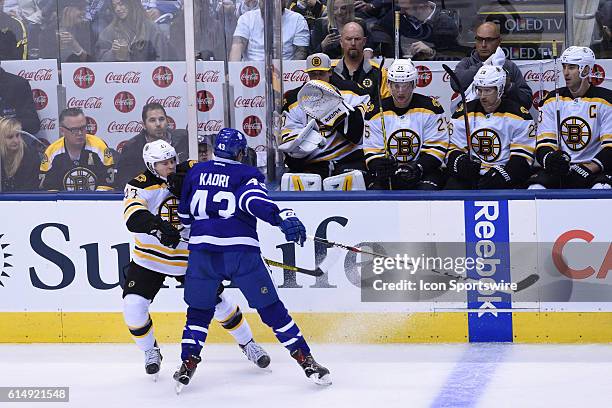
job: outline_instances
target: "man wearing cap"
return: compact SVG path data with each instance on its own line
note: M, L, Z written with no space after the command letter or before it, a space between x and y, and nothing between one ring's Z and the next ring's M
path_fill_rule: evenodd
M316 125L317 130L327 141L326 145L307 155L300 154L287 147L291 144L307 126L313 118L308 116L298 100L298 95L306 84L287 92L284 97L283 103L283 126L281 132L281 143L279 147L285 154L285 162L291 173L312 173L319 174L323 179L347 169L353 169L365 170L365 165L361 141L365 126L363 115L370 108L369 97L368 93L353 82L332 75L331 60L325 53L318 53L308 56L305 72L309 75L310 82L315 82L336 92L343 98L345 104L357 109L336 121L331 126L318 121ZM344 132L345 125L351 122L350 132Z

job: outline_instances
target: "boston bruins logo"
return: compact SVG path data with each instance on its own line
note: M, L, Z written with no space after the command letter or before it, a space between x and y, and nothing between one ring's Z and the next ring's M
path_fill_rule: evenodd
M322 61L319 57L315 57L312 59L312 63L313 67L317 67L321 66L322 62Z
M495 162L500 157L501 151L501 140L499 136L494 130L484 128L486 129L480 129L472 133L471 138L472 149L483 161L490 162Z
M401 129L392 133L388 141L387 148L388 153L395 157L398 162L403 163L413 160L417 155L419 151L421 143L420 138L417 133L409 129Z
M561 132L562 138L568 148L573 151L582 151L590 142L592 133L589 125L586 121L579 117L571 116L564 119L561 123Z
M63 181L63 185L65 190L70 191L95 191L96 187L96 176L90 169L82 167L75 167L65 174Z
M160 205L159 210L159 214L161 218L171 223L176 228L179 230L182 230L182 226L179 218L177 214L178 206L179 203L177 198L173 196L168 196Z
M362 85L366 88L370 88L373 84L373 81L371 79L367 78L366 78L362 81Z

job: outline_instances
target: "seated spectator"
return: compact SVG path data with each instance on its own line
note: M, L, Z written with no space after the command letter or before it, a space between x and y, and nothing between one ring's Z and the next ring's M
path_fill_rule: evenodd
M602 0L597 11L595 16L600 38L592 45L592 48L598 58L605 59L612 58L612 0Z
M157 140L164 140L170 143L176 150L178 157L178 162L182 162L188 159L188 138L187 131L183 129L169 129L168 125L166 112L162 105L155 103L151 103L144 106L142 112L142 117L144 128L142 131L130 139L122 148L117 166L116 189L123 189L128 182L139 174L145 171L146 167L141 154L145 144Z
M87 0L60 0L59 4L60 8L60 22L59 31L61 60L65 62L94 61L93 44L93 34L89 23L85 18L85 12L87 5Z
M356 22L360 24L367 40L368 31L365 22L361 19L355 17L355 11L351 0L330 0L328 3L328 13L326 17L319 18L315 22L312 30L311 47L311 52L316 53L323 52L333 59L341 58L342 54L342 49L340 43L340 33L345 24L349 22ZM366 51L366 59L372 58L372 49L371 44L367 43L364 47Z
M502 49L500 48L501 40L500 30L498 25L492 22L486 22L477 27L475 41L476 39L475 47L470 56L462 59L457 65L454 70L459 80L461 88L465 91L471 89L471 85L475 75L483 65L491 65L502 66L507 74L507 82L504 88L504 97L511 99L517 102L522 106L528 109L532 106L532 90L526 82L522 73L516 64L510 60L506 59ZM472 96L469 100L474 99L475 95Z
M1 182L0 191L4 192L19 191L34 191L38 189L38 169L40 165L40 159L34 150L27 145L22 138L20 132L22 127L16 119L0 118L0 144Z
M401 12L399 29L400 35L400 56L414 60L457 60L465 55L465 47L460 46L457 41L460 29L454 13L446 9L441 9L433 2L426 0L395 0L396 8ZM395 10L391 9L381 20L379 25L394 39L395 15ZM394 56L390 53L389 57Z
M236 29L234 33L230 56L230 61L239 61L243 59L246 61L263 61L265 56L264 43L264 33L263 10L263 0L259 0L260 4L260 9L247 12L241 16L238 20ZM282 56L283 60L298 60L305 59L308 54L308 48L310 40L310 36L307 23L303 16L286 8L283 9L282 22L283 52ZM288 0L283 0L283 5L286 5Z
M41 189L55 191L100 191L111 190L114 179L114 164L111 151L103 140L95 136L86 133L86 119L82 110L78 108L67 108L62 111L59 118L60 130L60 138L49 146L45 152L40 166L41 180Z
M33 134L37 133L40 129L40 121L34 105L31 87L27 80L19 76L7 72L0 68L0 117L16 118L20 123L23 130Z
M112 22L101 34L96 45L98 61L149 61L174 59L167 38L154 23L149 20L139 0L112 0L111 5L114 15Z
M326 7L322 1L316 0L294 0L290 2L288 9L296 12L300 14L305 18L310 29L312 30L315 20L321 17L325 11Z
M378 19L381 18L390 7L392 2L388 0L354 0L355 13L356 17L360 18L364 20L369 23L374 22Z
M4 0L0 0L0 60L14 60L27 59L27 43L28 41L26 27L19 19L2 11L4 4Z

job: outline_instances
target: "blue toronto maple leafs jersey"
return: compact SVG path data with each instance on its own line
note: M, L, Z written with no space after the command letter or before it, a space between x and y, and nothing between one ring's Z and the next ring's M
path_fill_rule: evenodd
M219 158L213 160L196 164L188 173L185 178L178 210L179 218L184 225L189 225L191 229L188 249L204 249L217 252L237 250L259 252L259 242L256 230L257 218L276 226L279 208L268 196L263 174L253 167L242 164L236 161Z

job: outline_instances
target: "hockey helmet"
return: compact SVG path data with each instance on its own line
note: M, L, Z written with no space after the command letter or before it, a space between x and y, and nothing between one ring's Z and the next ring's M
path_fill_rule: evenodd
M477 87L496 87L497 89L498 98L500 98L503 94L506 82L506 72L501 66L483 65L477 72L473 80L473 90L476 95L477 93Z
M236 129L228 128L222 128L216 136L214 152L215 156L228 159L236 160L240 152L241 153L246 156L247 141L245 135Z
M143 149L143 159L148 170L156 176L165 180L155 169L155 163L173 158L178 160L176 151L169 143L163 140L156 140L145 145Z
M390 82L398 83L415 82L418 77L418 72L412 61L409 59L396 59L388 69L387 81Z
M576 46L570 46L561 54L560 60L562 64L569 64L578 65L580 78L583 79L590 76L595 63L595 55L593 51L588 47ZM586 75L583 75L584 68L588 66L589 69Z

